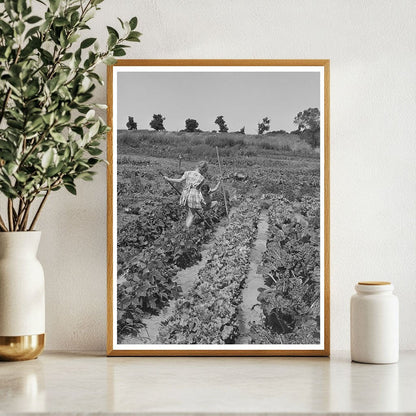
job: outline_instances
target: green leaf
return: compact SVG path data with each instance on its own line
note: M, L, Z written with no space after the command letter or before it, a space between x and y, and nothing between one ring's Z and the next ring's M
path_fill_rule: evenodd
M54 93L57 88L59 80L59 78L60 77L56 76L50 80L47 84L51 92Z
M70 36L68 40L69 44L71 44L77 41L80 37L80 35L78 34L74 34Z
M100 123L98 120L90 129L88 133L89 138L93 138L98 132L100 127Z
M19 129L19 130L23 129L23 122L18 121L13 119L8 119L7 122L8 126L14 128Z
M31 7L27 7L27 5L25 5L23 10L22 13L22 17L27 18L25 17L32 14L32 9Z
M25 26L23 22L24 21L19 21L16 26L16 33L19 35L23 34L24 30L25 30Z
M77 194L75 186L71 184L67 183L64 184L64 185L67 190L72 194L75 195Z
M94 119L95 114L95 110L91 109L86 113L85 119L86 118L88 120L92 119L93 117Z
M80 16L78 12L76 11L75 11L71 14L70 18L71 26L75 26L79 20Z
M109 26L107 26L107 30L110 36L112 34L116 36L116 39L119 39L120 37L117 31L113 28Z
M120 23L122 28L124 29L125 28L125 24L118 16L117 19L118 19Z
M103 60L103 62L104 64L109 65L113 65L117 63L117 59L116 59L112 57L108 57Z
M4 34L11 34L13 31L12 27L5 22L4 20L0 19L0 26L1 32L2 30Z
M41 116L45 124L50 125L53 123L55 114L52 112Z
M87 172L83 172L78 175L78 178L82 179L86 181L91 181L93 180L93 176L95 173L96 172L91 172L85 171Z
M42 20L42 18L38 16L30 16L26 21L27 23L32 24L38 23L38 22Z
M94 17L95 13L95 9L93 8L91 8L85 15L83 19L83 21L84 23L90 20ZM90 29L86 24L80 26L81 28Z
M80 45L81 49L84 49L89 47L98 39L94 38L87 38L82 41Z
M27 5L25 0L17 0L17 9L18 13L22 13L26 8L27 10Z
M70 23L66 18L62 17L58 17L54 20L54 24L56 27L60 27L70 25Z
M102 152L102 150L98 148L89 148L87 149L88 153L89 153L93 156L97 156L101 154Z
M49 148L43 155L41 160L41 164L42 168L46 169L50 166L53 161L54 157L54 150L53 148Z
M35 26L28 30L26 34L25 33L25 37L26 39L37 33L39 30L39 26Z
M24 90L24 95L26 98L30 98L36 95L39 89L37 84L28 84L26 87L25 92Z
M8 15L10 18L10 19L14 20L16 9L16 1L6 0L4 2L4 6Z
M74 159L75 160L79 159L83 156L84 150L81 148L79 148L75 153L73 157Z
M113 52L113 55L118 57L119 56L125 56L126 54L126 53L123 48L116 47Z
M97 164L100 160L96 158L89 158L87 162L90 167L91 167Z
M53 138L56 142L65 144L67 143L67 139L60 133L55 131L51 131L50 133Z
M32 120L34 121L30 120L26 125L26 133L32 133L36 131L40 131L43 127L43 125L44 123L42 118L41 117L37 117Z
M70 155L71 152L69 147L66 147L64 151L63 158L61 158L65 160L67 159L71 156Z
M92 94L79 94L76 100L77 103L81 104L87 101L92 98Z
M107 45L108 45L108 49L110 49L110 50L116 45L118 40L117 36L116 36L112 33L111 32L108 38Z
M129 35L126 40L128 41L135 42L140 42L139 36L140 38L141 34L142 33L135 31L131 31Z
M51 10L53 14L54 13L56 12L59 6L60 0L49 0L50 10Z
M48 177L53 177L58 173L61 171L62 167L63 164L61 162L58 166L54 167L49 167L46 171L45 176Z
M26 174L22 172L18 172L18 171L14 173L14 177L20 182L22 183L26 182L29 176Z
M18 166L17 164L13 162L10 162L6 164L4 168L9 176L13 175L17 170Z
M134 30L137 26L138 21L137 17L132 17L134 18L130 19L129 24L131 30Z

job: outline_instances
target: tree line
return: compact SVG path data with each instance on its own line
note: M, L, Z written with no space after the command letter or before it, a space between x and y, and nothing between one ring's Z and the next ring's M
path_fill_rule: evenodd
M295 117L293 123L298 126L297 130L290 132L298 135L314 147L319 146L320 120L320 112L318 108L310 108L298 113ZM257 124L257 131L259 135L263 135L266 131L270 133L268 134L289 133L284 130L270 131L270 123L271 121L269 117L265 117ZM154 114L152 119L149 124L151 128L157 131L165 131L164 122L167 119L160 114ZM180 132L188 132L192 133L197 132L203 132L199 128L199 123L194 119L189 118L185 120L185 128ZM223 115L218 115L213 124L218 124L218 133L228 133L229 129ZM128 121L126 124L128 130L137 130L137 124L132 116L128 116ZM241 129L231 133L236 133L245 134L245 125ZM212 133L217 133L217 130L213 130Z

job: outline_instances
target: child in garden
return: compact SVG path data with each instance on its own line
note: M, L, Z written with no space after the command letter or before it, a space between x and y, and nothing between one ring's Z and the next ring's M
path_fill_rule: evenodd
M211 195L217 191L220 185L221 181L219 181L215 187L211 189L207 183L203 183L201 186L201 205L204 211L207 211L214 207L218 204L218 201L212 201Z
M186 220L186 228L190 228L193 223L196 214L198 210L202 210L201 200L202 201L201 187L205 179L204 175L206 175L208 168L208 162L201 160L193 171L186 171L181 178L177 179L173 178L164 177L167 181L175 183L181 183L185 181L180 199L180 205L188 207L188 214Z

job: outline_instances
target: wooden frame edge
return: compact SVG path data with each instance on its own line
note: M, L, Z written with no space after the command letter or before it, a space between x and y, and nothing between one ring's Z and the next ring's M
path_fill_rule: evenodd
M157 356L166 357L217 356L236 357L249 356L264 357L268 356L293 357L330 357L330 351L330 59L273 59L269 60L257 59L133 59L120 59L114 66L322 66L324 70L324 124L325 128L324 143L324 234L324 262L325 266L324 279L324 348L319 350L196 350L113 350L113 266L112 262L113 246L113 142L112 138L113 130L112 104L113 100L113 66L107 67L107 124L110 128L107 137L107 160L109 164L107 168L107 337L106 344L107 356L112 357L135 356L133 357Z
M112 138L113 118L112 114L113 92L112 78L113 78L113 66L107 66L107 124L110 128L107 134L107 159L108 163L107 170L107 334L106 343L107 355L110 355L113 350L113 142Z
M325 269L324 280L325 291L324 304L325 318L324 325L325 329L324 350L327 356L330 356L330 61L329 59L324 61L324 102L325 100L324 115L325 119L324 124L325 131L324 142L324 235L325 239L324 244L324 271Z
M325 350L302 350L298 351L294 350L281 350L283 351L272 350L194 350L117 350L112 349L107 352L107 356L112 357L182 357L273 357L329 357Z

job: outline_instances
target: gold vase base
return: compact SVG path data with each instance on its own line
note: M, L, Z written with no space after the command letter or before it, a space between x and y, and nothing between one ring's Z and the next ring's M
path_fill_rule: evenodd
M45 338L45 334L39 334L35 335L15 336L0 336L0 361L21 361L34 359L38 357L44 348Z

